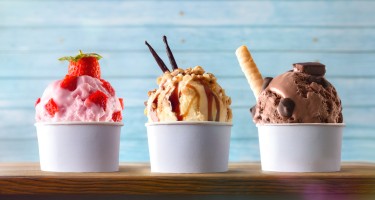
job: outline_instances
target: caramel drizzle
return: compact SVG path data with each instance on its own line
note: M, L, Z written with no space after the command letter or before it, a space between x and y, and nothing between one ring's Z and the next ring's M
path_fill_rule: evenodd
M189 84L188 84L185 86L193 90L194 90L195 94L197 94L189 103L187 110L183 115L185 118L189 112L190 108L191 108L192 104L197 97L198 106L200 107L200 96L198 90L193 86Z
M204 86L205 91L207 98L208 106L208 121L213 121L212 111L212 107L213 99L215 99L216 109L217 110L216 115L215 121L219 121L220 119L220 106L219 99L217 97L207 85L203 84Z
M176 83L172 92L170 96L169 95L169 100L171 104L172 112L174 112L178 121L183 121L183 120L187 115L195 99L196 100L197 98L198 106L200 106L200 100L201 96L199 94L198 89L193 86L189 84L185 86L193 90L194 90L195 94L196 94L189 103L188 107L185 113L181 114L180 105L180 99L179 101L180 96L181 96L179 91L178 88L179 83ZM216 108L217 112L216 111L215 121L219 121L220 119L220 103L218 98L207 85L203 84L202 84L204 88L207 99L208 119L208 121L213 121L213 101L215 101ZM157 115L156 109L151 108L151 114L150 112L154 122L155 120L159 121L159 119ZM158 94L155 98L153 103L157 103L158 101L159 96Z

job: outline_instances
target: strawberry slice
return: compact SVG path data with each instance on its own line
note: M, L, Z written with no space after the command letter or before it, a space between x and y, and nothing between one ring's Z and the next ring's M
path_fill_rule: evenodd
M66 75L62 82L60 84L61 88L67 89L71 91L74 91L75 90L77 86L77 82L78 78L77 76Z
M121 122L122 118L121 111L116 111L118 112L114 112L112 115L112 120L115 122Z
M68 69L68 75L75 76L79 76L86 75L94 77L99 79L101 75L99 62L97 61L102 57L99 55L95 53L89 53L85 54L80 50L78 55L74 57L71 56L63 57L58 60L62 61L66 60L70 62Z
M123 111L124 107L124 103L123 98L118 98L119 101L121 105Z
M40 103L41 99L42 98L38 98L35 103L35 107L36 106Z
M45 108L49 114L53 117L55 114L55 113L59 111L58 108L57 104L56 104L52 98L47 102L47 105L46 103Z
M104 79L100 79L101 83L102 81L102 86L109 92L111 96L114 96L115 95L115 91L109 82L105 81Z
M88 101L98 105L104 109L104 111L106 110L106 106L107 100L108 99L107 95L102 92L98 90L88 96Z

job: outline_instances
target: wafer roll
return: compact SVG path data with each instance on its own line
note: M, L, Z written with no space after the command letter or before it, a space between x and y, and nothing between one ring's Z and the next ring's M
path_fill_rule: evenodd
M263 79L261 74L258 69L249 51L245 45L239 47L236 51L236 55L241 68L246 77L251 89L252 89L253 93L257 100L259 94L262 90Z

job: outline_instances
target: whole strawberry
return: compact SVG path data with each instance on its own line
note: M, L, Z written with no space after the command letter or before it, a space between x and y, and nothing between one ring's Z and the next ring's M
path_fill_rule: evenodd
M98 60L102 58L103 57L98 54L94 53L84 53L80 50L78 55L74 57L71 56L63 57L58 60L63 61L67 60L67 61L71 62L69 64L68 71L68 75L73 76L77 76L86 75L94 77L100 79L101 76L100 67Z

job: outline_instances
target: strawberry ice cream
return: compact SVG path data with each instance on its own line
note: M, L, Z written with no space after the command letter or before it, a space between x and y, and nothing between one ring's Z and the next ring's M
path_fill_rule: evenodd
M121 112L123 108L123 103L122 99L116 97L115 92L110 83L100 78L100 69L98 61L101 57L96 54L83 54L82 52L76 57L66 57L61 59L70 61L68 73L63 80L58 80L51 83L44 92L41 98L38 99L35 106L36 112L35 118L37 122L67 122L71 121L98 122L119 122L122 120L122 116Z
M107 121L105 122L119 121L122 109L121 102L115 95L110 93L104 86L102 81L96 78L90 76L85 75L77 77L77 87L72 91L61 87L62 80L55 81L48 86L44 92L39 102L36 107L36 121L40 122L77 121ZM56 107L56 111L51 111L52 107ZM112 92L113 90L109 84L108 86Z

